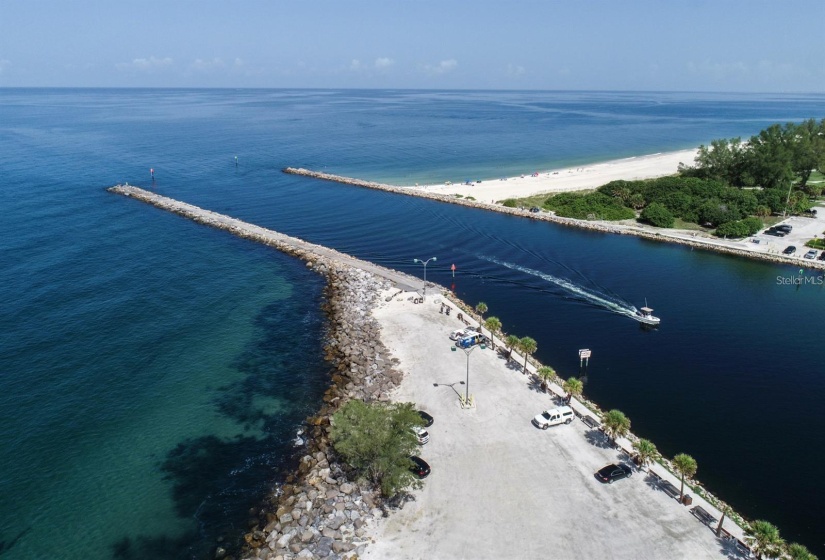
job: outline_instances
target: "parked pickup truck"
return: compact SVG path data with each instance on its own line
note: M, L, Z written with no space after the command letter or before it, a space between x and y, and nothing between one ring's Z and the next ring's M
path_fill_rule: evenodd
M563 406L554 409L550 409L543 412L535 417L532 422L537 428L546 429L554 425L563 424L569 424L575 417L573 410L567 406Z

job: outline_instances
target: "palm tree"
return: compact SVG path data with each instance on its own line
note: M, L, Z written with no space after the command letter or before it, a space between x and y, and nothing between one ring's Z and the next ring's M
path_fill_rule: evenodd
M756 520L746 530L746 540L751 547L757 558L761 559L763 555L767 555L772 558L777 558L780 554L785 541L780 537L778 528L767 521L761 520Z
M510 335L505 339L505 344L508 349L508 360L512 359L512 354L513 350L519 347L520 340L521 340L518 336L514 335Z
M485 321L485 325L489 331L491 336L490 337L492 348L495 351L495 341L494 343L495 334L499 332L501 328L502 324L500 320L496 317L492 316Z
M583 391L583 385L582 381L575 377L571 377L563 383L563 387L564 391L573 396L580 396Z
M654 443L645 439L640 439L632 444L637 453L637 460L639 464L643 469L651 462L659 457L659 453Z
M524 337L519 340L518 346L524 353L524 369L523 371L526 375L527 371L528 355L533 354L537 349L537 343L534 338L528 337Z
M725 519L729 512L729 506L725 505L722 508L722 515L720 520L715 531L716 536L719 537L721 536L721 532L723 525Z
M475 307L475 311L481 316L480 325L483 321L483 314L487 312L488 311L488 307L485 302L481 301L480 303L479 301Z
M697 462L692 456L682 453L680 453L674 457L672 463L675 469L680 473L681 479L680 497L679 500L681 504L684 492L684 484L685 478L691 478L696 472L698 468Z
M793 543L788 546L787 551L788 556L790 560L817 560L817 557L813 554L804 546L797 543Z
M622 411L614 409L605 414L602 421L606 435L615 443L617 438L625 435L629 432L631 423Z
M538 375L542 380L541 388L545 393L547 390L548 382L552 380L555 376L556 372L552 367L546 366L542 366L537 370Z

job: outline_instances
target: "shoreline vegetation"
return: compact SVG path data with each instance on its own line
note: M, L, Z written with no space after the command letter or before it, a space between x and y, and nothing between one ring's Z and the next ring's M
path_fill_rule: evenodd
M605 233L636 236L654 241L674 243L697 249L712 251L735 256L812 269L825 270L825 262L809 260L784 255L776 248L769 245L756 244L735 240L721 239L689 230L670 230L642 224L618 223L593 220L583 220L563 217L547 212L533 212L527 207L510 207L494 202L481 202L472 198L453 194L444 194L417 187L402 187L299 168L288 167L283 169L284 173L399 194L424 198L441 202L518 216L534 220L546 221L565 226Z
M381 519L390 514L388 503L382 499L378 490L351 478L352 470L338 460L330 441L330 417L344 404L354 399L370 402L389 402L408 372L382 340L382 325L373 314L378 306L420 293L426 284L420 279L317 245L128 185L107 189L192 220L274 248L304 261L308 268L327 277L327 298L325 309L330 322L325 351L333 370L330 386L317 413L307 420L305 446L298 454L296 471L279 484L261 505L250 511L250 530L244 536L244 549L239 555L218 545L214 557L218 559L242 558L249 559L323 558L331 556L342 558L362 557ZM732 546L745 537L754 549L765 550L756 536L746 537L766 524L766 531L777 529L766 522L758 521L750 526L728 506L704 490L695 479L688 489L706 503L716 507L738 526L724 525L734 538ZM631 457L643 454L642 460L655 459L656 453L626 429L614 428L610 420L613 411L603 416L596 405L583 399L574 399L572 404L581 410L581 414L601 419L602 425L620 445L629 445L625 452ZM485 306L472 308L439 285L446 305L470 318L465 324L475 323L495 328L490 336L503 352L510 340L491 317L484 321ZM668 471L670 477L690 479L696 463L681 465L684 457L678 457ZM533 375L546 373L547 369L530 356L530 349L524 344L524 358L512 357L535 369ZM658 459L657 464L668 467L667 460ZM569 379L565 386L576 389Z
M579 168L540 172L496 180L465 180L463 184L453 184L400 187L303 169L285 168L283 172L348 184L518 215L591 230L634 235L656 240L685 244L697 248L817 269L825 269L825 262L780 255L769 240L753 237L768 223L782 221L787 215L817 218L814 205L818 203L825 187L825 119L819 122L812 119L798 124L773 125L744 142L739 138L716 140L695 150L687 150L605 162ZM825 246L819 235L825 233L824 222L817 232L806 231L805 245L818 250ZM674 229L677 220L682 229Z

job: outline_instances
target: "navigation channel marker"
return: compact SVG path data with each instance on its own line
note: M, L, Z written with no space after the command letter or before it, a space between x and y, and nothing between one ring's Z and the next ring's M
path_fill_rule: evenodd
M579 349L580 367L583 363L587 363L587 362L592 353L590 349Z

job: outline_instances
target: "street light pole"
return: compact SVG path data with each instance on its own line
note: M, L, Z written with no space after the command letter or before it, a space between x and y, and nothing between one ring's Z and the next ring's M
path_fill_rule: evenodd
M423 264L424 268L424 295L426 295L426 286L427 282L426 277L427 264L432 260L433 261L437 261L437 257L432 257L424 261L416 258L412 260L414 263L418 263Z
M469 402L469 359L471 352L477 348L486 348L485 344L481 344L467 348L462 348L466 355L466 370L465 393L465 402Z

